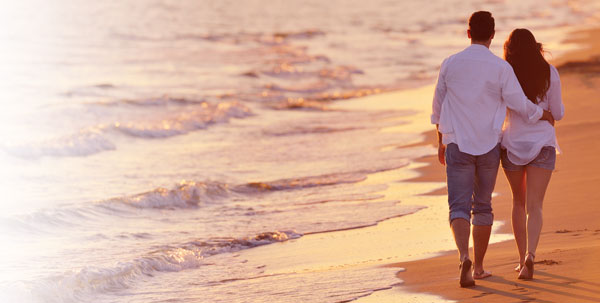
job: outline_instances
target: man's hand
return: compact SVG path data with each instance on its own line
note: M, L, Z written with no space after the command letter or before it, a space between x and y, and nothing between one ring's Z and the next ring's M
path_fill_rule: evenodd
M439 162L443 165L445 165L445 153L446 147L442 142L443 135L442 134L439 130L439 124L436 124L436 131L438 139L438 158Z
M440 142L438 145L438 158L439 162L443 165L445 165L445 154L446 146Z
M551 112L544 110L543 113L542 118L541 116L540 120L544 120L548 121L553 127L555 125L555 121L551 113Z

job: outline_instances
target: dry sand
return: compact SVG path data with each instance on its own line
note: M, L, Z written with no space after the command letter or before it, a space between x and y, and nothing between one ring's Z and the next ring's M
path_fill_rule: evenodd
M514 268L518 262L518 256L514 240L490 245L484 263L486 269L494 272L492 277L477 281L477 286L467 289L458 288L458 257L456 251L431 259L395 264L407 270L397 275L403 280L408 290L435 294L461 302L600 302L600 29L577 32L572 37L571 43L580 43L582 47L552 62L558 67L561 75L564 102L566 109L565 118L556 125L558 140L564 154L557 156L557 165L545 197L544 206L544 225L537 253L534 279L530 281L518 280ZM501 232L511 233L510 225L511 193L504 174L500 168L496 190L500 195L493 200L495 218L509 223L502 227ZM421 181L445 181L444 169L434 156L422 159L430 165L421 169L423 175L415 180ZM427 133L429 142L435 142L434 132ZM446 190L440 190L429 195L444 195Z

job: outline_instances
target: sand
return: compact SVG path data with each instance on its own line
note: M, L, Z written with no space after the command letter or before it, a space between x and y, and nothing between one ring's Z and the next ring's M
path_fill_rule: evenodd
M564 154L557 156L557 165L544 200L544 224L537 253L534 279L529 281L518 280L514 268L518 262L518 255L514 241L500 242L489 246L484 265L494 273L492 277L477 281L477 286L466 289L458 288L458 256L456 251L450 251L439 257L392 265L407 269L397 275L404 281L405 289L416 292L436 294L448 299L464 302L600 302L600 84L600 29L575 32L568 42L581 44L580 48L551 62L559 68L562 83L563 99L566 109L565 118L556 125L558 140ZM500 195L493 200L495 219L507 222L499 231L510 234L510 212L512 200L509 186L501 169L495 191ZM431 165L419 169L423 175L413 180L429 182L446 180L444 170L435 157L426 157L422 161ZM434 132L428 132L427 139L431 144L435 143ZM445 189L427 195L445 195Z

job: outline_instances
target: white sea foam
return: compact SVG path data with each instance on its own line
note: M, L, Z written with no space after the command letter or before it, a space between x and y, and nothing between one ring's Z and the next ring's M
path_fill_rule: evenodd
M131 136L145 138L161 138L184 134L196 130L205 128L210 124L227 122L230 118L241 118L246 117L252 114L250 109L246 106L238 102L226 102L215 104L203 102L199 109L193 109L190 111L179 112L172 116L157 119L134 122L114 122L114 129L120 132Z
M429 118L416 114L420 124L403 124L407 114L386 109L378 113L365 113L381 105L374 97L357 109L339 107L354 101L331 102L432 82L444 57L465 47L466 5L479 10L480 0L435 0L424 6L416 1L374 1L364 5L349 5L343 0L317 1L212 1L208 8L206 1L144 1L144 10L138 1L95 1L82 5L60 0L49 4L36 0L10 2L0 21L10 32L0 32L0 40L13 46L1 50L3 111L0 150L9 153L3 166L3 211L32 214L1 219L0 227L12 229L2 252L0 266L0 302L89 301L97 302L228 301L328 302L349 300L397 282L394 272L381 279L384 268L335 270L321 265L297 275L264 276L276 254L261 255L270 262L254 263L243 255L260 243L273 243L296 237L287 232L259 233L263 231L295 230L303 234L370 226L387 218L408 215L398 221L412 222L418 207L408 205L416 185L400 185L389 193L381 193L398 176L395 170L383 181L368 174L397 168L422 155L436 154L432 147L402 147L419 141ZM558 55L560 36L555 29L597 20L597 0L556 1L544 7L536 0L488 1L482 9L491 10L499 23L491 51L501 54L502 41L513 27L529 27L554 55ZM318 265L327 257L344 266L343 259L364 252L363 262L378 254L367 250L378 234L366 231L363 238L340 237L339 253L304 246L306 241L289 241L281 248L297 242L303 248L289 250L303 257L313 257ZM398 241L398 252L413 253L426 244L433 252L451 244L442 223L433 232L442 238L409 236L420 242ZM321 249L342 232L312 235ZM394 235L423 232L425 219ZM281 256L284 267L298 262L306 269L305 258ZM226 182L187 182L170 187L177 180L208 180L212 177ZM409 104L415 94L390 101ZM256 113L257 118L227 123ZM27 299L33 288L40 297ZM436 218L444 218L443 209L437 209ZM431 101L419 99L416 108Z
M120 262L111 267L97 267L91 266L35 281L24 287L27 291L16 293L9 293L10 296L21 296L28 292L33 294L34 299L46 302L83 302L102 294L120 291L127 288L143 277L150 277L162 272L177 272L200 267L207 263L203 258L219 254L234 252L254 247L301 237L302 235L292 231L276 231L261 233L249 238L234 239L230 238L210 239L206 241L199 240L177 245L171 245L156 249L146 255L130 261Z
M140 138L162 138L175 136L206 128L212 124L228 122L231 118L242 118L252 115L252 111L246 106L238 102L226 102L216 103L200 102L190 108L184 108L165 117L155 112L156 117L147 119L137 118L133 121L127 122L116 122L84 128L74 133L64 135L54 136L48 139L41 139L30 141L26 138L20 138L19 143L1 143L0 148L11 155L23 158L32 159L48 156L55 157L80 157L117 149L112 131ZM142 106L151 106L168 104L173 102L178 103L193 102L188 100L182 101L178 99L154 99L137 102L126 103Z
M161 97L153 98L131 99L121 99L110 101L101 101L91 102L90 104L94 105L109 106L131 106L146 107L150 106L159 107L173 106L198 105L203 106L201 105L207 102L202 100L192 98L180 97L163 96Z
M320 186L334 185L348 183L355 183L366 179L367 172L350 172L348 173L340 173L315 176L311 176L289 179L285 179L267 182L252 182L245 185L249 188L259 190L280 190L299 189Z
M129 206L140 208L155 208L162 209L191 208L198 207L204 204L211 204L218 200L229 196L230 192L229 185L224 183L214 182L201 182L183 181L172 189L160 188L148 192L126 197L111 199L109 202L123 203Z
M37 142L14 144L2 146L2 149L14 156L25 158L38 158L44 156L53 156L57 157L74 156L86 156L105 151L117 149L115 145L107 136L102 127L95 127L82 130L76 133Z

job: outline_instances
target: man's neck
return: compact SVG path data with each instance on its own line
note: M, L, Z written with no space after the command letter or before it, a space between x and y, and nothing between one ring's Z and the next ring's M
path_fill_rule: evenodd
M484 46L487 48L489 48L491 43L491 40L483 41L481 41L471 40L471 45L476 44Z

